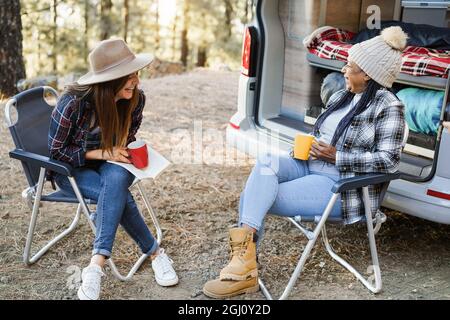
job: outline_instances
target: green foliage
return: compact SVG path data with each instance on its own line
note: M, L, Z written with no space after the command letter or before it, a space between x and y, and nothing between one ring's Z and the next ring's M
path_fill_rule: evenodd
M245 14L248 1L240 0L128 0L129 14L127 41L132 49L138 52L152 52L161 59L178 62L180 58L181 36L184 20L188 18L188 42L189 46L188 67L195 66L199 49L206 52L208 66L221 65L225 64L234 69L238 68L240 64L242 33L247 19ZM112 37L123 37L125 33L125 0L112 0L112 6L107 13L107 24L102 23L101 10L103 0L21 0L23 31L23 52L28 76L32 77L50 74L61 76L71 73L82 73L88 70L87 54L100 39L105 30ZM56 40L53 31L55 27L53 8L55 4L57 9ZM189 4L188 17L184 17L183 6L185 1ZM57 56L56 65L58 70L54 70L53 54ZM172 3L171 9L167 3Z

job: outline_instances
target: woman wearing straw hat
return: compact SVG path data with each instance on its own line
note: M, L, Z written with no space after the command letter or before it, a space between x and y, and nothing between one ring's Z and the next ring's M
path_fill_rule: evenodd
M99 299L102 270L106 260L110 257L118 225L121 224L127 232L139 246L142 251L150 256L157 283L163 286L170 286L178 283L178 278L172 266L172 261L158 244L145 223L133 198L128 189L134 180L134 176L122 167L106 162L110 160L129 163L126 146L133 141L142 121L145 96L142 90L138 89L139 81L138 71L149 65L154 57L149 54L134 55L122 39L102 41L89 55L91 71L82 77L74 84L68 86L60 98L53 112L49 132L49 150L52 158L69 163L74 167L74 175L83 196L97 201L97 208L95 220L96 233L90 265L82 270L82 284L78 291L78 298L92 300ZM73 194L73 190L67 178L56 173L53 178L62 191Z
M219 277L206 283L203 290L206 295L215 298L225 298L244 293L254 292L259 289L256 253L257 240L261 238L264 227L263 223L267 212L282 216L310 215L314 216L323 212L332 195L331 188L337 180L373 172L394 172L398 170L405 124L402 104L393 93L389 91L401 68L402 58L401 53L406 45L407 36L400 27L392 27L382 30L381 35L355 45L350 49L348 63L342 70L346 83L346 89L337 92L330 97L326 111L320 115L314 127L313 133L318 141L312 147L309 160L300 160L287 156L268 155L258 160L250 175L240 198L238 227L230 230L231 261L220 271ZM337 201L330 214L331 217L340 218L347 223L359 221L364 215L363 203L356 190L343 193L341 200ZM371 185L369 190L372 213L379 207L380 188Z

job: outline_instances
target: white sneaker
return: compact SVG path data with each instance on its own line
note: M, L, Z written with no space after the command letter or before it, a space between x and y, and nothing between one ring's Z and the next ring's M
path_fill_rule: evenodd
M82 277L82 283L78 291L78 298L81 300L96 300L99 298L100 290L101 278L104 274L101 267L97 265L91 265L83 269L81 279Z
M172 286L178 283L178 278L176 273L172 266L173 262L169 257L165 254L164 249L160 248L159 253L152 261L152 269L154 270L156 282L162 286Z

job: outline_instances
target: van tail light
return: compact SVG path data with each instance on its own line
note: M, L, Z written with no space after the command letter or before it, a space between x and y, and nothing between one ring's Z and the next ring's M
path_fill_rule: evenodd
M450 194L440 192L429 189L427 191L427 195L443 199L450 200Z
M256 29L253 27L247 27L245 30L243 42L242 52L242 56L241 71L242 75L249 77L255 77L255 65L256 43Z

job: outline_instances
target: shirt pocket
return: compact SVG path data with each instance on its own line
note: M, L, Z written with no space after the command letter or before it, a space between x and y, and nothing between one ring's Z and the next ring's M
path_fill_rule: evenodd
M361 123L354 128L356 132L355 137L353 144L354 147L358 147L363 149L366 151L370 150L374 145L375 141L375 126L373 122L363 122L365 123Z

